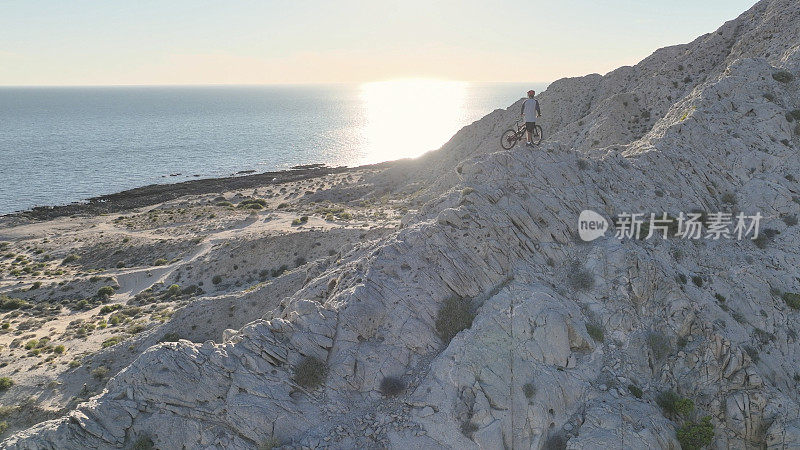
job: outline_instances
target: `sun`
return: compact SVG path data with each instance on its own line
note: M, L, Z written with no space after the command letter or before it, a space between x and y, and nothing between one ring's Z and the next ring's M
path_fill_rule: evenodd
M450 138L461 122L461 111L466 100L467 82L416 78L364 83L360 88L360 96L364 111L363 137L365 144L363 163L369 163L418 156L430 150L437 149Z

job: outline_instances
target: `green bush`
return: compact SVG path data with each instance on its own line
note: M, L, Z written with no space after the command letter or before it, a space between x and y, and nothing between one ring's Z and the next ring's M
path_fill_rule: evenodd
M9 297L5 295L0 295L0 310L4 311L8 311L18 309L22 309L30 307L30 303L22 299L15 298Z
M215 285L217 285L221 283L223 279L221 275L215 275L212 279L212 283Z
M702 287L703 285L703 279L702 277L698 275L695 275L691 277L692 282L698 287Z
M179 285L177 284L171 284L167 290L167 294L171 297L177 296L181 294L181 289Z
M587 332L591 338L597 342L602 343L604 342L604 331L603 327L599 324L595 323L586 323L585 327Z
M53 352L59 355L64 353L66 349L64 345L58 345L53 348Z
M302 216L299 218L297 218L292 221L292 225L294 226L298 226L304 224L308 222L308 216Z
M168 260L164 258L161 258L154 260L152 264L154 266L163 266L168 264Z
M5 376L4 377L0 377L0 392L8 389L14 385L14 381L9 377Z
M795 109L786 113L786 117L787 121L791 122L795 120L796 120L800 121L800 109Z
M794 75L790 72L785 70L781 70L772 74L773 79L779 82L784 83L788 83L793 81L794 79Z
M442 341L447 344L451 341L453 337L461 331L470 327L475 316L470 299L454 296L445 300L438 313L435 323L436 330Z
M99 288L97 292L97 296L103 298L108 298L114 295L115 293L115 289L111 286L104 286L100 288Z
M107 314L123 308L123 304L115 304L113 305L105 305L100 309L99 314Z
M782 294L782 298L787 305L793 309L800 309L800 293L794 293L786 292Z
M117 344L125 339L123 335L116 335L118 336L113 336L107 339L101 344L103 349L104 348L108 348L109 347Z
M147 436L139 436L136 440L131 446L131 450L151 450L155 449L155 445L151 438Z
M92 376L98 379L101 379L108 375L109 369L106 367L101 365L94 369L91 373Z
M535 386L531 383L525 383L522 387L523 393L527 399L532 399L536 392Z
M281 275L289 269L288 265L283 265L277 268L271 270L271 273L270 273L273 278L279 277Z
M643 394L643 391L637 386L632 384L628 386L628 388L632 395L633 395L637 398L642 398Z
M62 264L67 264L76 261L81 257L76 254L69 254L69 255L65 257L62 261Z
M656 402L667 414L678 415L685 417L689 415L694 409L694 404L692 400L687 398L684 398L672 391L665 391L656 396Z
M647 337L647 343L653 354L656 360L660 360L672 353L672 350L669 339L663 334L656 332L650 332Z
M327 368L326 363L313 356L309 356L304 358L301 362L294 367L293 374L293 381L306 388L313 389L322 384L327 374Z
M714 428L710 416L705 416L698 422L687 422L677 430L677 438L683 450L699 450L712 442L714 435Z

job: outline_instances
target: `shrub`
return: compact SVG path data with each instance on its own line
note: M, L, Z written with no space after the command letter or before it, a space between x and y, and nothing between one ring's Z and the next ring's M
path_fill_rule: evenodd
M223 279L221 275L215 275L212 279L212 283L215 285L217 285L221 283Z
M302 257L299 257L295 259L295 267L299 267L306 264L306 259Z
M759 233L757 238L752 241L758 248L763 249L767 247L774 239L779 233L778 231L773 229L768 228Z
M180 286L177 284L171 284L167 290L167 294L171 297L177 296L181 294L182 292Z
M308 220L308 216L302 216L302 217L294 219L292 222L293 227L294 226L298 226L303 224L307 222Z
M647 343L649 347L652 351L654 356L657 360L661 360L672 352L669 340L666 336L660 333L656 332L650 332L647 337Z
M685 275L681 273L676 276L676 280L682 284L686 284L687 283L687 279Z
M604 342L604 331L602 326L596 323L586 323L585 327L587 332L591 338L597 342L602 343Z
M167 333L158 341L161 342L176 342L180 340L181 339L179 334L178 333L170 332L171 333Z
M163 266L168 264L168 260L164 258L161 258L154 260L152 264L154 266Z
M290 205L287 203L280 203L277 207L277 209L283 209L288 207Z
M779 82L784 83L788 83L793 81L794 79L794 75L790 72L785 70L781 70L772 74L773 79Z
M60 355L64 353L66 348L65 347L64 345L58 345L53 348L53 352Z
M15 298L9 297L5 295L0 295L0 310L5 311L27 308L31 306L28 302L22 299Z
M272 450L276 447L280 447L281 443L278 439L274 437L270 437L264 441L259 445L258 450Z
M4 391L8 389L14 385L14 381L9 377L5 376L4 377L0 377L0 391Z
M326 363L313 356L309 356L304 358L301 362L294 367L293 381L306 388L313 389L322 384L327 374L327 368Z
M702 287L703 285L703 281L702 277L698 275L695 275L691 277L692 282L698 287Z
M100 288L99 288L97 292L97 296L103 298L108 298L114 295L115 293L115 289L111 286L104 286Z
M91 375L96 378L101 379L108 375L109 370L107 367L101 365L92 370Z
M567 276L568 283L574 290L583 291L591 290L594 286L595 279L593 273L587 270L579 263L573 263L570 271Z
M233 205L231 202L227 201L221 201L216 203L216 206L227 207L232 207Z
M471 326L475 316L471 303L469 299L454 296L445 300L437 315L435 323L436 330L442 341L448 344L457 333Z
M530 383L525 383L522 387L523 393L527 399L532 399L536 392L535 386L532 383L528 382Z
M81 361L77 359L74 359L68 363L68 367L72 369L81 366Z
M380 385L380 389L381 393L385 396L390 397L396 396L402 393L406 388L406 384L401 378L392 376L388 376L383 378Z
M147 436L141 436L131 445L131 450L151 450L155 449L154 442Z
M714 295L715 299L719 301L720 302L724 303L726 301L726 297L718 293L715 293Z
M119 304L116 304L112 305L105 305L100 309L99 314L107 314L123 308L123 305Z
M724 194L723 194L721 198L721 202L731 205L735 205L737 201L736 196L734 193L728 192Z
M776 97L774 94L770 93L767 93L763 94L763 98L764 98L770 102L775 102L776 98Z
M76 254L69 254L62 260L62 264L68 264L78 260L80 257Z
M271 270L271 276L274 278L278 277L288 270L289 269L288 265L283 265L277 268Z
M800 121L800 109L795 109L786 113L786 117L787 121L791 122L795 120L796 120Z
M667 414L678 415L685 417L689 415L694 409L694 404L692 400L687 398L684 398L672 391L665 391L656 396L656 402Z
M793 309L800 309L800 294L787 292L782 294L782 298L787 305Z
M8 423L5 421L0 421L0 435L1 435L6 431L8 427Z
M124 340L124 336L118 335L117 336L113 336L107 339L101 344L103 348L107 348L111 346L115 345Z
M637 386L632 384L628 386L628 389L631 393L633 395L637 398L642 398L643 394L643 391Z
M677 430L677 438L683 450L698 450L708 445L712 442L714 435L714 428L710 416L705 416L698 422L687 422Z
M782 215L781 218L787 226L793 226L798 224L798 219L796 215Z

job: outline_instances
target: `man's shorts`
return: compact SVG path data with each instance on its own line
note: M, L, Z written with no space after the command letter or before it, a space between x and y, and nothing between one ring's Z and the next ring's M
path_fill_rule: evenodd
M525 122L525 127L526 131L533 132L535 131L535 127L536 123L534 122Z

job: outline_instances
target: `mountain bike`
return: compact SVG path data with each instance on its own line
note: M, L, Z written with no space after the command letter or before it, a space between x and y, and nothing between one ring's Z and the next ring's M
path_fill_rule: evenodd
M502 148L508 150L516 146L518 142L522 141L525 136L525 122L516 122L516 129L511 128L504 132L501 138L501 144ZM537 124L532 132L532 138L531 143L537 145L543 140L543 132L541 127Z

